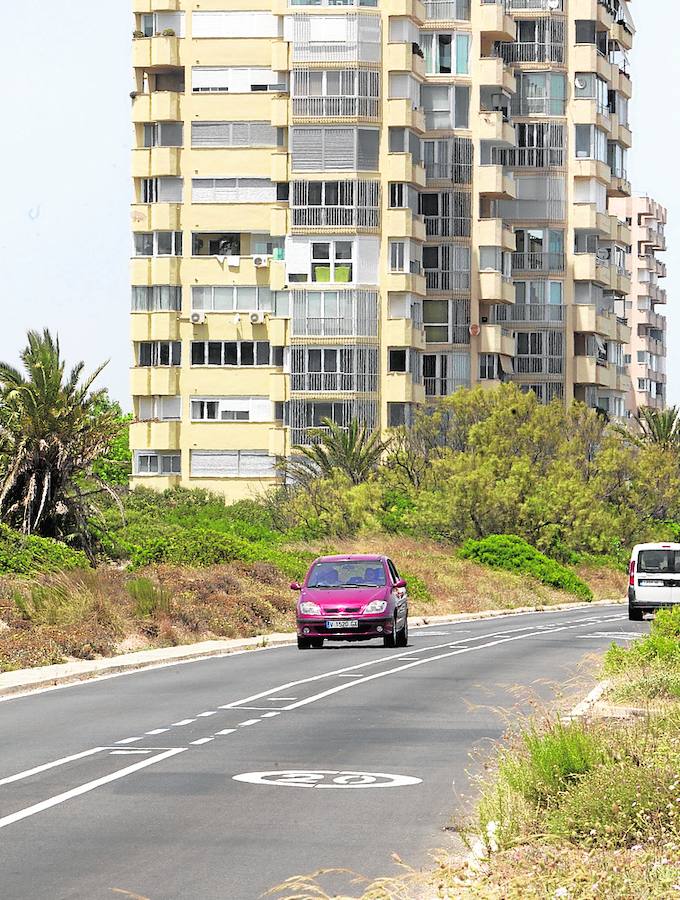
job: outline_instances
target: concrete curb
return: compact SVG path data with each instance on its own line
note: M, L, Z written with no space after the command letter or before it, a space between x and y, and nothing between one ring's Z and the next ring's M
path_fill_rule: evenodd
M605 692L608 690L611 684L610 680L604 680L596 685L583 700L576 705L565 718L564 721L568 722L577 718L585 717L600 700Z
M265 634L250 638L200 642L189 645L140 651L94 660L75 660L62 664L18 670L0 674L0 700L16 695L148 668L161 667L251 650L290 645L296 641L295 632ZM611 605L625 602L619 600L585 603L568 603L545 606L530 606L504 610L492 610L475 613L461 613L448 616L423 616L410 618L411 627L452 624L463 621L479 620L538 612L560 611Z

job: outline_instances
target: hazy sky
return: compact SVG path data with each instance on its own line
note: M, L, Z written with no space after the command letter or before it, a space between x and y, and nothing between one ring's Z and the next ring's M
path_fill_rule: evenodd
M129 290L130 114L132 17L128 0L105 3L64 0L56 6L43 0L23 0L4 9L4 65L6 141L2 151L5 175L0 232L0 257L4 285L2 308L6 311L0 334L0 359L16 362L27 329L48 327L58 333L68 361L83 359L90 368L110 357L101 381L128 408L128 371L131 355L128 337ZM638 30L633 58L634 98L632 120L635 144L629 166L635 192L649 194L669 208L668 262L670 402L680 402L680 370L672 351L680 342L680 314L676 311L674 285L680 281L680 180L676 168L680 143L680 118L672 100L680 83L680 55L671 49L663 24L677 19L678 0L643 0L631 4Z

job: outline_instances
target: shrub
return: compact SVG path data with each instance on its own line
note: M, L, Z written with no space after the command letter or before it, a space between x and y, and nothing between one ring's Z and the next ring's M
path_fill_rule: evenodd
M174 29L170 28L165 28L161 33L162 36L167 37L175 37L176 33Z
M27 536L15 531L4 525L0 525L0 574L31 575L37 573L52 572L82 568L88 568L89 564L84 553L74 550L66 545L53 539L34 536Z
M419 576L402 571L401 576L407 583L408 596L410 601L415 601L428 603L434 600L425 582Z
M480 540L467 540L458 552L462 558L471 560L494 568L506 570L530 576L545 584L565 591L585 600L592 600L593 596L590 588L569 569L544 555L521 538L513 535L492 535Z
M613 643L605 656L605 673L615 675L628 670L647 666L660 667L680 668L680 606L671 609L658 611L651 625L649 634L636 640L626 650Z
M171 598L170 592L161 585L156 584L149 578L141 577L128 582L127 589L134 601L134 615L139 618L148 618L160 614L166 615L170 612Z

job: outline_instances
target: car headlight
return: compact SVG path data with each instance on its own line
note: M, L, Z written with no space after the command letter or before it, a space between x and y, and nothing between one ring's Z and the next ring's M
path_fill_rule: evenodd
M369 602L364 609L364 613L369 614L377 613L381 613L385 611L387 607L387 601L383 600L374 600Z
M321 615L321 609L319 605L311 601L304 601L299 604L299 610L301 614L306 615Z

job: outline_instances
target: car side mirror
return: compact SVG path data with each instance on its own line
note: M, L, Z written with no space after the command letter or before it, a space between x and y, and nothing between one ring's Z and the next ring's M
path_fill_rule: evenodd
M302 589L300 583L296 581L292 581L290 585L290 589L294 591L299 591Z
M394 584L395 588L402 589L407 587L407 583L404 579L400 579Z

